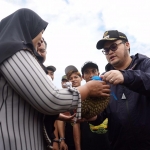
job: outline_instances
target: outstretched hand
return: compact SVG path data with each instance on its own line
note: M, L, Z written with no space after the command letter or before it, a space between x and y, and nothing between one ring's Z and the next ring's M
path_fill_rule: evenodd
M73 123L74 122L75 114L76 116L75 112L73 115L70 115L70 113L66 115L62 113L60 113L58 118L56 119L63 121L69 122Z

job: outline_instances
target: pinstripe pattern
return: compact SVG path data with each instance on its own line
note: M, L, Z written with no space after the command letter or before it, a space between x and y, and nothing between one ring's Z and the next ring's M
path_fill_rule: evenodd
M0 78L0 150L44 150L43 137L43 123L43 114L56 114L70 110L78 107L79 113L78 117L80 117L81 107L80 109L81 103L80 95L77 90L70 89L70 91L67 89L57 89L49 79L44 72L39 64L33 56L27 51L20 51L4 62L0 67L0 73L1 71Z

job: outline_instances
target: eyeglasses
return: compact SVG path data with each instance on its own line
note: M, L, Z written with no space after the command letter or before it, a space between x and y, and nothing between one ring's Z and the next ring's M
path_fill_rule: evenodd
M118 43L113 43L112 46L111 44L109 48L104 48L102 51L104 55L108 55L110 50L112 51L116 51L118 49L118 45L125 43L122 41L123 42L116 44Z

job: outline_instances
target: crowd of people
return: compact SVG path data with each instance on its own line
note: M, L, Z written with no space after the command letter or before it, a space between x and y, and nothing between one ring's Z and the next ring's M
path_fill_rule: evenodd
M46 67L43 63L46 59L47 49L47 42L42 36L48 24L40 16L30 9L20 9L1 20L0 25L0 150L44 150L48 149L59 150L150 150L150 120L149 122L150 111L150 58L144 55L138 53L130 57L130 44L126 35L120 31L114 30L105 31L102 39L97 42L96 47L105 55L108 62L105 68L105 72L100 74L98 65L92 61L85 62L81 68L81 72L73 65L68 62L68 66L64 70L65 73L59 81L63 88L58 89L53 83L55 76L56 67L51 65ZM109 103L103 112L90 118L82 118L81 109L82 111L82 102L89 97L102 97L110 97ZM103 81L96 81L92 80L92 76L100 76ZM85 85L81 85L82 80L86 81ZM115 92L115 97L111 94Z

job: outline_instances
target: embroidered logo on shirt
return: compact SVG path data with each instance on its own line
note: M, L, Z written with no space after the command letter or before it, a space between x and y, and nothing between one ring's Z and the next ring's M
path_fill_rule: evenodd
M122 99L126 99L126 97L124 93L123 92L121 100Z

